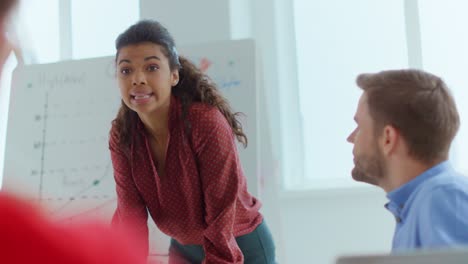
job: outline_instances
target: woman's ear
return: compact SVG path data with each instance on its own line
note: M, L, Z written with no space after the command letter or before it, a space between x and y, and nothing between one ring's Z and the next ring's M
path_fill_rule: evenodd
M177 70L173 70L175 71L172 71L171 75L172 83L172 87L176 86L178 84L179 80L179 71Z

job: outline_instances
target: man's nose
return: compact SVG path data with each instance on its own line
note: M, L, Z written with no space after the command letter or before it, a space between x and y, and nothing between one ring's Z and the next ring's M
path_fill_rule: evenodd
M352 143L354 142L354 136L355 132L354 134L355 131L354 131L347 137L346 141L347 139L347 142Z

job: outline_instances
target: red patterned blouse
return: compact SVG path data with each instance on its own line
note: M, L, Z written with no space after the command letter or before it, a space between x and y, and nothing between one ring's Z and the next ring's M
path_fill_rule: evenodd
M191 143L187 138L182 117L182 110L180 100L173 96L170 103L169 131L169 143L166 155L165 177L160 177L152 160L148 137L140 120L136 127L132 139L131 152L129 158L124 154L118 144L113 127L109 143L115 176L118 205L112 221L114 225L132 225L145 239L147 253L148 230L147 223L148 211L160 230L183 244L197 244L203 246L205 253L205 263L243 263L243 256L236 242L235 237L250 233L262 222L262 216L259 212L261 203L247 191L246 180L240 162L232 130L225 118L217 108L200 103L193 103L189 109L188 117L191 125Z

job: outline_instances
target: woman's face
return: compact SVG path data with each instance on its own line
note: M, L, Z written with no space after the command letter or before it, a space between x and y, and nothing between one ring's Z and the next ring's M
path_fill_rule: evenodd
M150 42L144 42L138 44L125 46L120 49L118 55L116 62L117 66L117 77L122 99L125 104L140 115L149 115L162 109L169 107L171 92L172 87L177 84L179 77L178 69L172 70L170 68L169 61L163 51L164 47Z

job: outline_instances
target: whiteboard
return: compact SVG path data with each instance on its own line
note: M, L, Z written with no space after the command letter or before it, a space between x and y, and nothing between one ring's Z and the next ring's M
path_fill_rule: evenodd
M64 221L75 221L89 216L109 219L115 209L116 200L114 179L108 147L108 134L113 120L120 105L120 94L115 78L114 57L97 58L40 65L21 66L14 71L10 101L6 143L3 186L5 190L23 194L46 206L50 214ZM255 65L255 49L253 40L236 40L179 48L179 53L186 56L202 69L216 82L235 110L246 114L242 120L250 145L245 149L239 145L240 157L251 193L258 196L258 183L259 161L257 118L258 110ZM157 236L157 231L152 229L151 236Z

